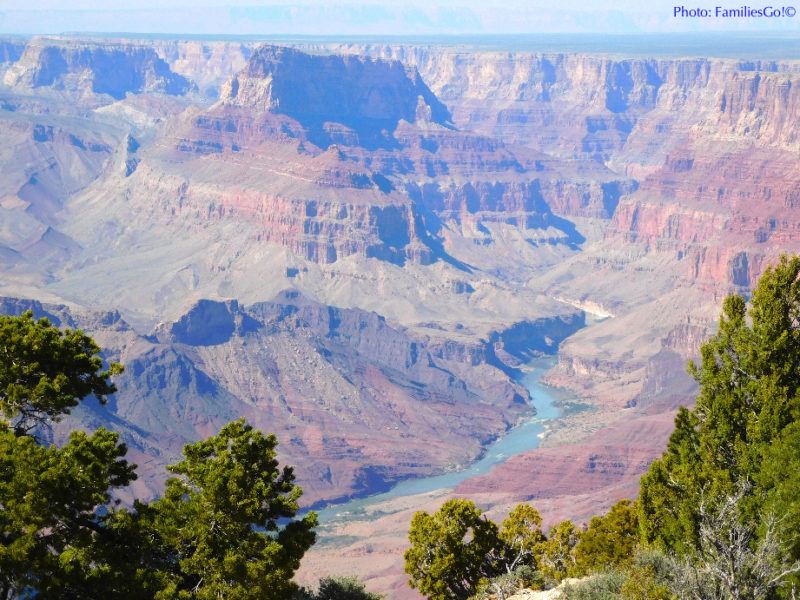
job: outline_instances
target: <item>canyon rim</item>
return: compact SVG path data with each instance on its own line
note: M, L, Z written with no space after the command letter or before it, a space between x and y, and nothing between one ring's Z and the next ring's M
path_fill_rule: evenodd
M82 328L98 340L108 359L127 365L109 406L84 405L51 432L57 441L71 428L107 425L120 432L141 475L132 492L152 498L163 488L163 466L175 460L184 444L212 434L239 415L278 437L281 461L294 465L307 507L322 507L385 491L398 482L466 469L510 429L535 417L537 398L522 381L527 366L544 355L557 356L541 381L563 392L563 411L537 444L456 486L384 500L367 512L323 528L322 542L307 555L300 579L326 572L356 573L391 598L416 598L401 568L409 515L452 496L468 496L498 516L516 502L534 500L549 524L566 517L583 520L636 493L639 478L665 445L677 406L691 404L695 388L684 367L715 326L721 300L730 292L747 293L766 265L784 252L800 252L800 60L690 50L679 56L617 48L577 51L500 47L463 40L197 39L86 35L1 37L0 57L0 307L5 315L32 310L63 326Z

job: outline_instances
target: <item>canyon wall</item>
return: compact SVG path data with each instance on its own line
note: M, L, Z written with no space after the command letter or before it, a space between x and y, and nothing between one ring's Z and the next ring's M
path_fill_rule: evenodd
M146 42L157 50L159 55L170 67L172 71L192 81L202 95L211 100L218 99L222 85L245 67L253 51L260 44L237 42L219 42L199 40L190 41L159 40Z
M103 408L88 400L55 430L56 437L73 427L90 427L113 420L141 469L134 492L150 496L158 491L166 475L164 466L178 457L183 444L215 433L225 422L244 416L258 427L277 433L281 460L295 466L308 504L378 490L399 478L432 474L473 460L485 443L505 431L528 411L529 394L497 367L493 343L444 343L411 334L374 313L321 305L289 290L272 301L245 307L236 302L200 301L175 322L162 324L146 336L137 332L117 313L76 311L67 307L9 298L0 298L0 314L19 314L29 309L60 326L84 329L99 341L107 360L122 361L127 369L116 381L119 390ZM544 344L545 338L557 341L581 325L575 320L544 319L527 325L528 345Z
M632 184L602 172L600 182L569 182L557 166L541 165L532 150L513 151L497 140L452 128L448 111L413 70L396 61L305 54L296 50L266 46L252 54L246 66L224 85L219 103L201 112L187 111L186 117L171 124L161 143L137 157L137 173L124 183L130 197L140 197L148 190L143 202L160 206L177 219L193 214L198 219L245 219L259 226L258 240L283 246L307 260L329 264L354 254L402 265L406 260L425 265L447 257L443 230L449 225L484 232L483 222L512 226L523 232L538 229L553 244L574 244L578 237L570 224L553 215L545 196L556 203L566 188L564 204L590 215L607 215L620 193ZM542 176L532 180L530 173L542 171Z
M280 435L283 459L297 466L310 503L375 491L405 477L429 474L465 464L526 412L527 392L512 381L529 358L559 348L558 363L545 380L570 389L593 410L567 419L545 439L545 446L460 487L500 513L513 501L532 499L550 516L584 516L635 490L638 477L663 446L676 406L691 403L695 388L684 366L714 329L720 304L728 292L749 293L761 271L782 251L800 251L797 62L489 51L465 47L297 43L290 48L239 42L36 39L0 44L0 128L6 142L0 150L0 292L7 296L47 299L38 309L85 328L129 367L108 409L83 408L72 423L118 425L146 474L136 493L153 494L161 483L155 475L186 441L213 433L223 422L241 415ZM388 590L405 587L400 557L405 522L391 515L379 525L366 524L343 556ZM369 550L373 525L395 536L380 561ZM23 304L5 301L5 312L21 311Z
M184 94L193 87L188 80L172 71L152 47L142 45L104 43L100 44L67 42L44 38L29 41L20 57L4 74L5 85L21 89L51 87L56 89L106 94L116 99L120 99L130 92L161 92L174 95Z
M227 83L221 95L221 101L226 104L245 106L257 110L269 110L290 116L304 124L332 122L356 129L381 128L387 127L393 130L401 119L412 122L424 115L434 122L444 123L450 118L446 108L427 87L416 71L397 61L377 60L355 56L311 55L289 48L266 45L260 48L251 55L245 67Z
M158 93L184 93L190 86L177 70L207 86L228 76L216 105L202 104L141 133L155 142L128 154L120 171L96 187L124 195L137 218L149 213L151 226L214 227L244 221L253 225L256 242L283 247L301 260L330 265L354 256L395 264L432 265L444 261L457 267L530 274L566 258L565 264L530 283L536 291L577 302L590 301L624 314L632 324L646 322L661 293L687 287L715 301L730 290L746 290L778 252L797 248L796 180L798 64L790 62L751 62L705 58L665 59L486 51L462 48L367 45L296 45L299 49L212 42L104 43L38 39L31 41L5 79L17 88L68 88L72 77L89 81L92 89L149 97L137 110L152 110ZM648 360L632 360L613 350L600 364L611 379L643 370ZM645 346L658 353L661 339L681 323L674 310ZM654 273L652 292L633 292L628 272ZM121 81L95 82L93 72L120 62ZM34 134L48 144L51 124L32 122ZM573 353L576 366L598 361ZM565 368L567 373L591 372L591 368ZM619 399L626 403L636 398L632 391ZM211 60L204 71L199 56Z

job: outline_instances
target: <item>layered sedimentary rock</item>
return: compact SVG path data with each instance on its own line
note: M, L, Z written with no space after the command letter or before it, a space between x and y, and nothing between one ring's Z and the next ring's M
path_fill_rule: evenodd
M800 193L796 153L787 149L743 148L718 142L726 151L710 153L707 140L686 146L668 158L664 165L642 181L639 193L621 202L607 235L611 238L623 237L659 252L670 253L688 279L728 286L749 287L762 271L766 263L781 251L796 251L800 246L800 238L795 206Z
M399 196L384 196L365 173L352 174L366 179L366 186L345 176L345 182L337 185L319 185L312 182L303 183L297 191L292 189L291 173L277 171L270 182L241 180L229 183L204 180L201 175L190 179L183 176L166 176L161 170L155 171L147 160L125 184L131 193L149 204L155 198L164 199L156 205L165 218L209 222L244 221L255 225L254 238L265 244L279 244L301 257L314 262L330 263L355 253L400 264L411 258L423 264L431 262L431 250L422 244L416 235L416 223L413 208Z
M605 319L573 335L561 345L559 364L546 380L572 389L602 409L594 419L581 419L570 433L580 444L526 453L475 481L465 483L458 491L502 512L502 504L530 499L552 519L585 517L636 491L638 479L653 457L661 453L671 427L671 413L677 405L691 403L695 387L684 371L687 358L696 358L699 345L714 329L719 305L728 291L747 292L768 263L783 251L796 251L797 212L794 201L797 171L795 101L798 67L792 63L753 64L709 59L655 60L571 56L551 57L391 48L360 48L374 55L405 57L448 104L457 126L470 127L576 161L601 161L620 178L621 183L542 182L543 195L554 212L566 216L611 218L598 237L583 245L582 252L529 281L568 303L602 313ZM403 518L399 512L375 525L382 535L366 544L344 545L347 560L357 560L362 552L374 552L366 562L380 564L370 575L384 589L401 590L403 577L399 567L389 566L388 556L402 551L403 544L388 532ZM433 510L443 499L417 498L418 504ZM358 523L336 533L358 535ZM336 559L322 551L319 559Z
M796 192L792 174L797 146L798 65L791 62L753 62L701 58L693 59L618 58L581 55L485 52L442 48L340 45L335 50L398 59L416 67L430 86L448 105L456 125L560 156L600 160L617 172L639 181L596 181L580 187L568 179L544 179L543 188L555 192L546 196L553 210L566 216L610 217L622 202L609 236L619 233L648 244L649 249L669 250L689 279L724 286L746 286L773 255L765 237L775 235L773 247L791 248L793 226L790 214ZM692 247L691 237L703 241Z
M246 66L224 86L219 103L207 110L190 114L170 126L167 135L135 164L137 171L124 184L134 202L163 207L168 217L246 221L257 224L259 241L284 246L305 259L327 264L355 254L403 265L408 260L425 266L445 257L449 225L492 242L484 223L515 227L526 238L570 246L578 239L571 225L553 216L545 196L557 197L564 186L574 190L576 212L605 216L624 182L564 184L566 173L537 161L538 154L528 150L514 152L499 141L452 128L447 110L422 81L416 71L397 62L355 57L309 55L289 48L266 46L252 54ZM528 174L543 172L543 181Z
M531 502L541 509L548 525L552 525L565 518L572 518L581 521L606 510L620 497L636 495L639 477L647 470L654 454L661 454L673 427L672 418L662 413L655 415L636 416L632 422L606 428L578 444L545 448L519 455L499 466L489 475L470 479L456 488L455 494L471 497L485 505Z
M564 156L580 154L603 159L624 146L637 119L657 105L663 88L684 90L703 83L707 78L711 60L617 59L603 56L494 52L486 52L454 48L371 46L336 46L339 51L397 58L415 66L429 85L451 108L455 123L509 141L531 145Z
M0 261L0 272L13 272L22 279L42 284L49 277L48 270L72 256L80 247L61 231L61 223L55 216L68 198L96 179L111 158L119 141L116 132L93 128L87 124L46 114L28 116L9 111L0 111L0 129L3 139L0 157L0 246L6 253L6 260Z
M187 41L160 40L156 42L149 42L169 65L172 71L183 76L192 81L203 95L210 99L217 99L223 84L244 68L252 52L259 44L253 43L204 41L205 40Z
M76 92L104 94L120 100L129 92L155 91L176 95L184 94L192 88L190 82L183 77L172 72L166 62L161 59L153 48L141 45L104 43L100 44L71 42L38 38L29 42L21 56L5 74L4 83L9 86L21 89L49 87Z
M649 345L656 351L662 340L690 311L708 332L714 323L711 309L727 291L747 289L778 252L797 250L796 180L798 64L789 62L760 63L713 59L664 59L487 52L374 46L341 49L403 59L416 66L434 91L449 105L456 124L562 156L596 160L635 181L591 183L583 188L557 179L542 186L551 209L561 215L613 217L601 243L550 276L552 294L577 300L591 300L627 315L627 329L662 330L639 348ZM626 381L640 380L646 363L613 349L606 357L587 359L598 347L587 330L566 346L563 382L571 376ZM632 290L627 273L652 273L648 290ZM622 333L623 327L607 322L597 329L597 340ZM641 389L635 384L617 398L621 405L635 400ZM673 296L665 313L664 292ZM585 352L576 349L586 337Z
M237 188L211 180L206 187L187 181L180 191L179 211L208 208L219 217L247 218L260 224L263 241L280 244L310 260L327 263L355 253L399 263L411 258L424 264L433 261L432 252L416 232L420 225L412 204L402 195L394 192L392 183L380 172L358 164L330 145L333 140L357 145L388 144L400 121L446 120L446 111L415 73L396 63L366 59L310 56L290 49L267 46L252 55L246 67L227 83L217 108L192 120L176 147L183 161L188 163L204 156L246 165L267 163L273 181L253 179L241 179ZM153 177L143 171L141 178ZM279 155L288 159L274 160Z
M401 119L412 122L422 119L437 123L446 123L449 119L448 111L422 80L416 70L396 61L375 60L352 56L315 56L284 47L264 46L253 53L244 69L227 83L221 95L222 104L247 107L256 110L267 110L292 117L307 128L321 127L326 123L335 123L352 129L361 137L379 136L384 128L392 132Z
M117 381L119 391L104 409L88 401L62 428L114 421L140 466L139 494L156 494L165 476L164 465L179 456L182 444L214 433L223 424L242 415L255 425L278 434L281 458L295 467L309 503L375 490L398 478L432 473L471 461L486 441L495 437L530 410L528 392L491 364L496 350L492 344L455 347L415 336L374 313L353 309L336 309L309 300L294 292L286 292L274 300L244 307L235 302L201 301L174 323L161 324L150 336L138 333L116 313L75 312L66 307L5 298L0 303L2 314L18 314L28 309L51 318L59 326L84 328L100 342L108 359L123 361L127 370ZM555 319L529 325L530 341L566 336L576 324Z
M545 380L570 389L595 408L550 433L541 451L521 456L460 490L485 499L499 516L511 501L532 498L548 515L582 517L635 490L638 476L663 445L675 406L691 402L694 390L684 365L714 328L720 302L729 291L748 292L767 264L780 252L798 250L798 67L797 63L488 51L473 48L298 44L294 49L225 42L61 40L4 48L0 61L11 66L0 94L1 171L0 290L7 295L48 298L108 311L107 317L75 318L130 366L112 410L140 465L167 463L184 441L212 433L224 421L240 414L280 434L286 460L296 465L312 501L376 490L393 480L462 464L519 416L524 392L511 382L512 369L560 344L558 363ZM400 556L408 517L419 505L435 509L438 498L339 533L360 538L310 560L342 559L398 598L405 583ZM81 413L87 427L110 422L101 410ZM118 78L105 79L106 65L117 65ZM304 297L279 295L290 286ZM372 526L387 534L376 541Z

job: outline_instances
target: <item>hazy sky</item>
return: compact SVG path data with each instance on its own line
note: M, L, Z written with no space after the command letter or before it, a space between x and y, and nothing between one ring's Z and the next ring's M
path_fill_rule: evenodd
M743 6L742 0L687 0L686 8L702 7L713 11L709 17L674 17L674 8L681 3L668 0L507 0L500 2L489 0L411 0L406 2L385 0L347 1L303 0L292 2L280 0L0 0L0 33L53 33L73 31L219 34L339 34L362 35L464 34L609 32L620 33L690 31L800 31L800 17L754 18L725 18L714 15L715 7L737 8ZM800 0L750 3L752 9L773 5L800 9Z

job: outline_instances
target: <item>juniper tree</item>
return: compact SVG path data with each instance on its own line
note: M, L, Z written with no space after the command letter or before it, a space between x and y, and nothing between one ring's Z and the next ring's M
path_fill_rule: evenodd
M93 433L73 432L65 445L43 445L33 435L36 428L58 420L91 394L101 401L116 390L109 378L123 369L116 364L103 371L99 347L81 331L60 331L46 319L34 320L30 312L18 317L0 317L0 410L8 421L0 420L0 600L31 597L40 600L85 598L135 600L186 598L256 598L288 600L297 589L291 580L303 554L314 542L315 513L296 519L301 489L294 484L293 469L277 464L275 436L262 434L240 420L225 426L216 437L184 447L184 459L169 469L177 476L169 480L164 497L152 503L135 502L132 509L121 508L114 495L136 478L135 467L124 459L127 449L117 434L101 428Z
M155 598L239 599L260 598L267 600L289 599L298 587L291 581L303 555L315 541L316 514L311 512L301 519L295 519L302 490L294 483L293 470L289 467L280 467L276 457L277 440L274 435L264 435L240 419L227 425L216 436L184 447L184 459L168 469L177 476L168 480L164 496L148 507L140 507L141 512L173 556L175 570L171 581Z
M539 567L545 577L549 578L555 582L559 582L566 578L575 574L577 569L575 555L575 548L580 540L581 531L569 520L565 520L552 527L546 540L541 544L538 552L539 562Z
M416 512L412 519L409 532L410 547L405 554L405 569L410 577L409 584L431 600L463 600L475 594L480 583L502 573L501 554L502 543L499 539L497 525L487 518L473 502L463 499L455 499L445 502L439 510L432 515L424 511Z
M522 503L511 510L507 518L503 521L499 534L499 538L505 546L505 567L508 573L523 565L536 567L538 562L537 555L540 550L541 545L546 539L541 529L542 519L539 513L532 505Z
M88 396L93 395L102 403L117 390L109 378L122 371L121 365L113 363L104 371L99 348L92 338L79 330L59 330L46 318L35 320L30 310L18 317L0 315L0 411L18 435L29 433L36 427L58 420Z
M622 500L613 505L607 514L592 518L587 529L581 535L575 549L575 556L576 572L587 573L626 564L632 559L638 540L638 516L636 504L628 500Z
M786 512L789 531L797 531L800 520L796 506L797 493L800 489L797 472L800 461L800 435L797 431L800 411L800 258L783 256L775 265L766 269L753 292L749 307L744 297L733 295L724 300L718 331L701 348L701 365L690 364L690 372L699 383L699 392L694 409L680 409L666 453L653 464L641 481L639 522L643 541L682 555L691 555L701 548L701 507L721 506L744 484L748 492L740 496L738 511L743 523L762 523L753 545L767 533L766 515ZM800 542L790 540L793 544L789 550L791 557L800 558Z

